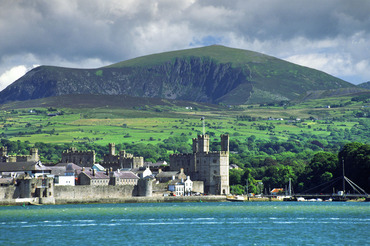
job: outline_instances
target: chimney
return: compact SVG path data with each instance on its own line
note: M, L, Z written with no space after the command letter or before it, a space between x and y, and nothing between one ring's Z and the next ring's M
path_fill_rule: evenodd
M180 173L183 174L184 174L184 168L180 168Z
M106 171L106 175L109 176L109 169L108 168L104 171Z
M161 173L162 171L162 169L158 169L158 173Z
M96 170L94 169L92 169L92 173L94 177L96 174Z
M82 171L85 171L85 167L82 167Z

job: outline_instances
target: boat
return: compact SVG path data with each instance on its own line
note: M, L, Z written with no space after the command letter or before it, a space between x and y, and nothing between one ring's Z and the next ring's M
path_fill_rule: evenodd
M306 201L305 198L301 197L298 197L297 200L299 202Z
M234 196L229 196L225 199L228 201L235 202L244 202L245 200L244 196L238 195Z

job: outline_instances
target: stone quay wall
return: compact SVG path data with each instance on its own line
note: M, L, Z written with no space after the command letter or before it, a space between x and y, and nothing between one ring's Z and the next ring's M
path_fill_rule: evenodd
M119 200L136 196L137 192L137 188L133 185L111 186L100 186L82 185L77 186L54 186L55 204L76 203L98 203L102 201L112 201Z
M84 186L54 186L54 196L55 204L73 204L96 203L150 203L173 202L222 202L226 201L226 196L218 195L220 196L193 196L171 197L158 196L146 197L132 196L132 194L136 194L136 187L127 185L125 186ZM27 204L31 202L38 203L38 198L23 198L19 199L16 194L17 192L15 186L11 186L7 187L0 187L0 205L18 205L26 203ZM52 204L48 202L47 204Z

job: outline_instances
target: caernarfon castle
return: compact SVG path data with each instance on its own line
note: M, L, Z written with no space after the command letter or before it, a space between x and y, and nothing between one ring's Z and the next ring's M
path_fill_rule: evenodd
M193 146L192 144L193 153L187 154L174 154L170 156L170 169L174 171L179 170L183 168L185 173L191 176L193 180L199 180L204 181L204 192L207 194L229 194L229 135L223 134L221 137L221 151L209 151L209 135L198 135L198 138L193 138Z

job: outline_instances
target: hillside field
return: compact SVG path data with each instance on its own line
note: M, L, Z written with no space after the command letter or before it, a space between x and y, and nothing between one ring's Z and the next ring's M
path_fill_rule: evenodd
M338 141L357 141L365 143L370 143L369 131L365 134L357 129L369 129L369 103L361 101L353 101L351 97L342 97L314 100L295 104L271 105L222 106L212 107L194 107L188 108L184 105L142 105L138 107L120 107L107 105L103 107L78 107L72 108L60 107L19 107L11 109L3 107L0 113L0 136L9 140L28 142L32 144L37 142L52 143L94 143L100 145L106 145L111 142L118 143L146 143L156 144L172 136L188 136L190 145L191 138L203 133L203 123L200 119L204 116L205 130L211 137L211 141L219 142L219 134L229 133L231 139L236 139L243 142L253 135L258 139L287 141L297 139L301 137L334 141L337 133L348 133L344 139L339 137Z

